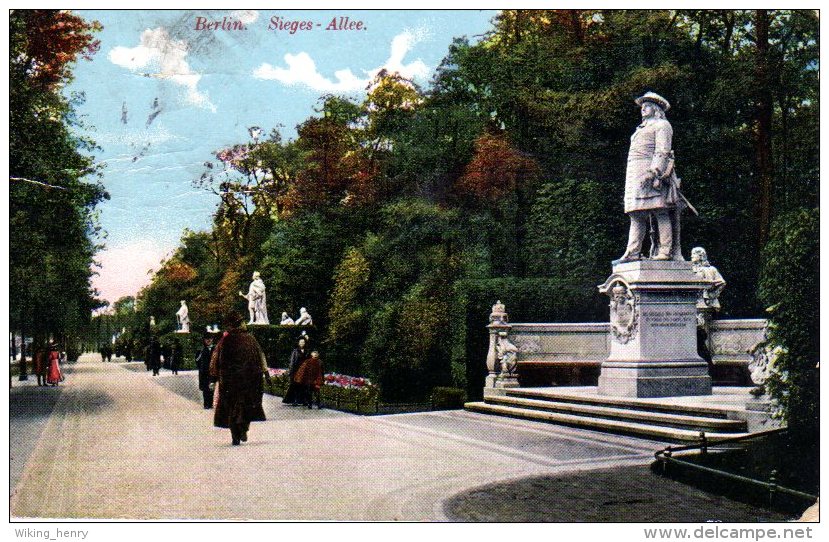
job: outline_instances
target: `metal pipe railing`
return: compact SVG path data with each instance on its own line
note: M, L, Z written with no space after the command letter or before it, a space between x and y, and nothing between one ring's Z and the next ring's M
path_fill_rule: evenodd
M721 440L711 443L707 438L704 432L700 432L700 440L698 444L675 447L669 446L655 453L655 457L662 465L663 474L667 474L669 463L673 463L728 479L746 483L764 488L769 491L769 503L772 503L777 493L782 493L806 500L815 501L819 497L808 493L781 486L777 482L777 471L773 470L770 474L769 482L763 481L697 464L674 457L673 454L677 452L698 449L705 455L709 448L723 444L727 444L749 440L785 431L785 427L770 430Z

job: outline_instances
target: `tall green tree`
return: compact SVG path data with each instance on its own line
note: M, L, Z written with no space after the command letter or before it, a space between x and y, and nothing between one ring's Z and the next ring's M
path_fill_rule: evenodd
M101 26L96 22L88 22L70 12L49 10L11 10L10 15L10 255L11 327L25 336L35 336L39 341L49 336L59 339L76 338L97 303L90 285L98 229L93 208L108 196L100 183L93 179L97 170L89 153L95 143L78 137L72 129L80 124L74 112L83 95L65 96L62 88L71 80L73 63L79 58L90 59L100 46L92 36Z

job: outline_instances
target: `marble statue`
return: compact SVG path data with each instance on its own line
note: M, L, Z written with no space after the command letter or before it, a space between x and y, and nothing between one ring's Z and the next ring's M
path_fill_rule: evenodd
M710 284L700 293L697 304L698 309L707 309L720 310L719 297L725 287L726 283L724 279L717 269L708 260L707 253L705 249L701 247L694 247L691 253L692 271L700 278Z
M651 231L651 249L650 258L656 260L683 260L680 247L680 214L686 207L696 212L680 191L680 180L676 175L672 145L673 129L665 115L671 104L664 98L652 92L648 92L634 101L640 107L642 120L631 138L626 171L624 199L624 211L630 218L629 238L625 253L618 260L614 260L614 265L642 259L642 246L649 226Z
M176 314L178 326L177 332L182 333L190 333L190 327L189 310L185 300L181 300L181 306Z
M295 325L300 325L309 326L313 325L312 317L308 312L304 306L300 310L300 315L295 321Z
M156 326L156 322L154 316L150 316L150 319L149 324L151 328Z
M500 363L501 377L510 377L515 374L517 366L517 357L519 349L509 340L507 332L499 332L498 344L497 348L498 354L498 359Z
M265 325L269 324L266 303L266 288L264 282L262 281L260 273L257 271L252 274L252 281L249 288L248 294L244 294L240 290L239 295L247 299L250 318L249 324L258 324Z
M291 318L288 316L287 312L283 312L281 316L280 325L295 325L295 321Z

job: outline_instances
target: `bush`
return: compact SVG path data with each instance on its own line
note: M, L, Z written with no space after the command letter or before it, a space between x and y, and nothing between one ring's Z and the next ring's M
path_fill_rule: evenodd
M605 296L601 295L595 286L575 287L560 279L535 279L500 278L494 279L457 281L454 288L450 326L452 341L451 359L453 382L456 387L465 388L470 399L476 400L481 398L485 378L487 373L485 363L489 340L487 327L492 305L499 300L505 304L511 322L578 322L605 321L608 316Z
M774 371L767 384L770 393L780 406L791 432L808 440L818 439L819 425L819 371L817 367L819 358L819 212L817 208L809 210L803 209L783 216L774 222L769 241L764 250L764 266L759 290L760 299L768 306L772 325L769 338L770 345L782 347L781 353L774 364Z
M462 407L466 401L466 391L460 388L444 387L435 387L432 391L431 400L432 410L447 410L464 408Z

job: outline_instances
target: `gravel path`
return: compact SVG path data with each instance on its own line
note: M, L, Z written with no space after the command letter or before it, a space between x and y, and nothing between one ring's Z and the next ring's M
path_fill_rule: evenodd
M232 448L229 431L212 428L212 411L202 409L195 371L151 377L142 364L100 363L100 357L88 355L74 365L55 397L50 416L46 405L31 412L24 402L27 393L11 393L12 433L12 451L26 449L24 464L12 486L11 516L17 518L242 519L421 520L449 520L444 504L448 498L484 485L533 477L648 464L662 443L459 411L364 417L326 410L284 407L278 397L264 396L268 422L252 424L249 442Z

